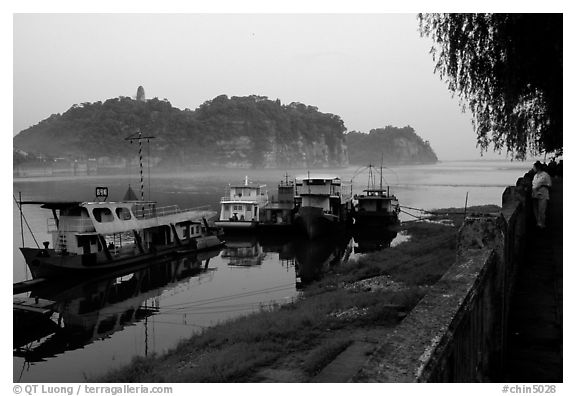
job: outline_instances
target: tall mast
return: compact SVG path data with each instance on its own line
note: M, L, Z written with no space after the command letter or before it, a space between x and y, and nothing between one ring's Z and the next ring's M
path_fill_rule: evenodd
M137 140L139 145L139 157L140 179L140 186L141 200L144 201L144 180L143 172L142 149L142 139L146 139L148 143L148 157L149 155L149 145L150 139L156 138L153 136L142 136L142 132L139 128L137 132L124 139L127 140L131 143L135 140ZM150 174L149 176L149 184L150 182ZM148 160L149 162L149 157Z
M383 173L383 152L381 158L380 176L380 190L382 190L383 184L382 185Z

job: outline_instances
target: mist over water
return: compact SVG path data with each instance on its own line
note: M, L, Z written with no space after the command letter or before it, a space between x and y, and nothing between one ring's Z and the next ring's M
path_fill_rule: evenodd
M297 239L267 240L246 237L230 241L229 247L211 257L207 268L177 282L171 281L147 294L139 294L131 303L137 307L154 307L155 311L102 338L85 333L86 343L75 348L54 349L54 355L49 354L30 364L23 357L14 357L13 372L15 382L81 381L127 363L135 356L163 352L176 346L179 341L217 322L251 312L273 301L280 303L291 301L299 295L298 282L319 276L316 265L306 266L308 261L328 260L323 265L328 265L348 248L345 242L324 248L321 244L313 246ZM383 185L390 185L390 192L396 195L401 205L424 209L463 207L468 192L468 206L490 204L500 205L504 188L515 183L530 167L529 163L501 161L462 161L424 165L402 166L383 169ZM286 171L290 177L307 174L307 170L262 170L236 169L167 174L152 173L149 184L145 178L145 198L158 201L158 206L175 205L186 208L207 206L217 213L220 199L228 183L242 182L247 175L251 181L267 184L269 195L275 195L277 183L284 179ZM17 198L20 191L23 200L74 201L89 201L94 199L94 189L98 186L109 186L109 201L121 200L129 184L139 195L140 177L134 173L129 175L87 176L13 179L13 191ZM24 261L18 249L21 245L20 217L17 207L13 204L13 282L29 278ZM23 212L39 243L51 239L46 226L50 211L26 204ZM338 175L348 187L352 193L359 193L367 187L367 172L354 177L359 167L349 168L316 171ZM254 253L246 265L233 260L234 250ZM34 246L34 242L24 223L24 238L26 246ZM104 318L112 314L104 308L93 313ZM191 263L173 263L171 268L186 268ZM409 216L401 213L401 220L411 220ZM124 308L115 305L110 310Z

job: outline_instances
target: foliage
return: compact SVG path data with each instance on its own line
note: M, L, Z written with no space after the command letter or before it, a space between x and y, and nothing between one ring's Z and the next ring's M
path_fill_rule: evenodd
M538 154L543 151L550 152L563 147L562 77L562 39L563 19L562 14L420 14L420 33L431 38L436 42L431 52L436 62L435 70L446 81L450 90L460 95L462 107L470 109L473 115L478 144L483 152L487 150L491 142L499 153L505 148L507 152L519 159L524 159L527 154Z
M401 128L387 126L384 128L372 129L369 134L353 131L346 134L346 141L349 153L349 162L356 165L378 164L383 160L387 164L410 163L435 163L438 159L436 155L430 146L429 142L423 140L417 135L412 127L408 126Z
M298 151L297 146L299 140L305 147L323 139L328 147L328 161L337 166L343 146L345 126L338 115L320 113L317 108L299 103L282 105L279 100L273 101L264 96L232 97L222 95L206 102L193 111L176 109L168 101L155 98L140 102L127 97L120 97L101 102L76 104L63 114L56 114L21 132L14 139L14 146L27 152L71 158L103 157L124 158L135 157L136 149L123 139L139 129L146 135L157 136L150 143L150 149L154 156L160 157L165 164L220 163L246 152L250 155L249 162L255 167L262 164L266 152L274 150L274 144L288 147L293 151ZM235 143L242 137L248 137L249 142L243 151Z

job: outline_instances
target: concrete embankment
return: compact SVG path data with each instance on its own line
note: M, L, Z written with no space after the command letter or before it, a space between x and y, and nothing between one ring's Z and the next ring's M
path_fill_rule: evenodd
M530 184L521 177L516 186L507 188L503 195L503 212L486 215L468 217L459 231L458 260L429 291L402 322L380 345L359 371L351 380L357 382L447 382L506 381L554 382L562 380L562 179L556 179L550 203L549 228L535 236L529 194Z

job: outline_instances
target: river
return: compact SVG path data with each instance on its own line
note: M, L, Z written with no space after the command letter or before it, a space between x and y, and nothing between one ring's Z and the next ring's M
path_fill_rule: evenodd
M281 304L295 299L306 284L319 278L326 268L355 254L399 243L404 235L393 234L366 241L345 238L312 244L302 238L267 238L245 237L227 238L227 248L202 255L194 255L121 274L74 285L64 284L49 287L39 293L40 297L57 301L57 311L48 322L30 323L19 321L17 325L37 331L24 333L15 327L13 367L14 382L82 382L128 363L135 357L165 352L182 340L220 321L243 315L274 303ZM468 205L501 204L501 194L506 186L511 185L530 168L530 164L505 161L458 161L426 165L404 166L383 169L384 182L405 206L425 209L463 207L468 193ZM278 182L285 177L282 170L230 170L193 172L178 174L153 174L145 180L145 194L161 206L177 204L182 208L207 206L215 210L227 184L242 181L247 174L251 180L267 184L270 193L274 192ZM13 180L13 191L17 198L21 192L23 200L93 200L95 186L108 186L110 192L109 201L121 200L129 183L136 191L140 183L138 174L129 175L34 178L18 178ZM13 204L13 282L30 278L19 250L22 235L18 208ZM24 208L25 217L38 243L50 239L46 224L50 211L26 204ZM358 166L329 171L340 176L344 185L352 180L352 193L359 193L366 188L367 173L355 176ZM24 243L33 247L34 240L24 222ZM306 172L288 171L290 178ZM410 220L411 216L401 213L401 220Z

